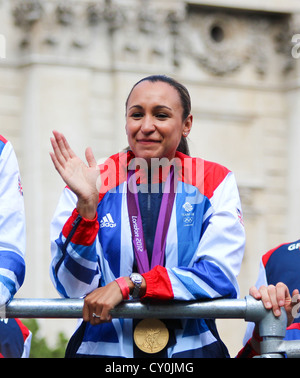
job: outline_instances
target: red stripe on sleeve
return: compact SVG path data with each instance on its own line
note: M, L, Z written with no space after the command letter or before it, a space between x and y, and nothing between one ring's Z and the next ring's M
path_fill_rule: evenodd
M174 296L171 284L166 268L158 265L146 273L142 274L146 281L146 292L143 298L152 298L166 300L170 300L174 298Z
M0 141L2 141L5 145L7 142L7 141L1 134L0 137Z
M25 343L25 341L28 337L30 333L29 329L19 320L21 319L15 318L15 320L17 323L22 332L23 337L24 341Z
M99 223L97 217L97 213L93 221L85 218L81 218L80 222L74 234L71 239L72 243L80 245L88 246L92 245L95 240L97 234L99 229ZM73 229L74 223L77 219L79 215L77 209L74 209L72 214L65 224L62 231L63 236L67 238L70 233Z

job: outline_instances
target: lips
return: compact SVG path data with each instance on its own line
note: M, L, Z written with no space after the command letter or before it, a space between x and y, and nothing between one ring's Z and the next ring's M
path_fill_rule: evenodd
M147 144L151 144L160 143L160 142L159 140L145 139L140 139L136 141L139 143Z

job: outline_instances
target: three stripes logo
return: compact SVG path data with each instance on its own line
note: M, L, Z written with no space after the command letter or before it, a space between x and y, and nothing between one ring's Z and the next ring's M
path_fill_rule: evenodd
M109 227L111 228L116 227L116 224L113 219L110 213L108 213L104 216L103 216L101 221L100 222L100 228Z

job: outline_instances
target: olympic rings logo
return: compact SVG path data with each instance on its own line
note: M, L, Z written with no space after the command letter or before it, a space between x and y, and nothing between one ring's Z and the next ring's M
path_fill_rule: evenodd
M193 217L186 217L183 219L184 223L190 224L193 223L193 219L194 221Z

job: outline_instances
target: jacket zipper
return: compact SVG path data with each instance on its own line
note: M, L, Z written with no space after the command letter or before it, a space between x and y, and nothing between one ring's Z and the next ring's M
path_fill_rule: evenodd
M82 218L79 214L72 224L72 228L73 227L65 241L62 247L62 257L61 257L56 265L55 270L56 276L57 274L59 269L65 257L67 247L76 231L82 219Z

